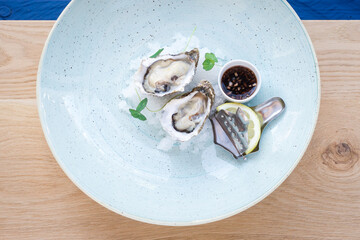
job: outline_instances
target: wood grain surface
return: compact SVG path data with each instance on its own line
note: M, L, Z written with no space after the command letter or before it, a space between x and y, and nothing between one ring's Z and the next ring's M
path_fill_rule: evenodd
M187 239L356 239L360 239L360 86L360 21L304 21L305 25L313 41L319 62L322 81L322 94L320 115L314 136L306 153L296 169L290 176L275 192L255 206L233 217L214 223L190 227L164 227L137 222L118 215L97 204L78 189L64 174L53 157L45 141L38 117L35 96L35 86L38 62L45 40L54 22L12 22L0 21L0 239Z

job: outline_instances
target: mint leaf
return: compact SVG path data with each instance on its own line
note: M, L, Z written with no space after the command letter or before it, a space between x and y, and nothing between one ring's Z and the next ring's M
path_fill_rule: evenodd
M215 62L208 59L206 59L203 63L203 69L207 71L211 70L214 66L215 64Z
M146 106L148 101L148 99L146 98L142 100L138 105L136 109L136 111L140 113Z
M205 55L205 59L203 63L203 69L207 71L211 70L214 66L217 61L218 63L218 60L214 53L206 53Z
M142 121L143 121L147 120L145 116L139 112L133 109L129 109L130 112L133 117L138 119Z
M205 55L205 59L207 59L213 62L218 62L218 60L214 53L206 53Z
M164 49L165 48L160 48L162 49L159 49L156 53L149 57L152 58L156 58L159 54L160 56L160 54Z
M143 121L147 120L145 116L143 114L139 113L138 112L139 116L137 118L142 121Z
M137 111L133 109L129 109L129 110L131 114L134 118L138 118L140 113Z

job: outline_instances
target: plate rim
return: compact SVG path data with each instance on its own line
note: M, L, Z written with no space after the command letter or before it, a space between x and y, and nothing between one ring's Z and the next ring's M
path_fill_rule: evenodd
M47 126L42 113L41 108L42 105L40 95L40 81L43 64L50 40L55 30L64 17L69 8L78 0L72 0L64 9L54 24L45 42L40 59L38 67L36 85L36 99L38 115L40 120L41 127L45 137L46 142L50 149L53 156L65 174L73 183L77 187L90 198L104 207L122 216L138 221L157 225L170 226L188 226L199 225L214 222L225 219L240 213L259 203L277 189L288 177L293 171L303 157L308 148L311 141L318 121L321 99L321 81L318 61L314 47L310 37L303 23L293 8L286 0L280 0L290 11L294 15L303 31L310 46L311 52L313 56L318 82L317 102L314 122L311 130L303 149L298 158L280 180L271 188L255 200L246 205L228 213L211 218L206 219L180 222L168 221L162 221L136 216L117 209L108 204L101 201L94 196L87 190L84 184L82 186L76 181L76 177L71 174L71 173L62 162L57 154L49 136L47 135L45 130Z

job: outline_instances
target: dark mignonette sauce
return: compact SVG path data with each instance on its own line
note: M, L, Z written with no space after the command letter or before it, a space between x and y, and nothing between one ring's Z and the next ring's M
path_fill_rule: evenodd
M246 67L240 66L234 66L225 71L222 77L221 82L221 86L225 94L231 98L238 100L242 100L247 98L251 96L255 92L257 85L257 81L255 73L250 69Z

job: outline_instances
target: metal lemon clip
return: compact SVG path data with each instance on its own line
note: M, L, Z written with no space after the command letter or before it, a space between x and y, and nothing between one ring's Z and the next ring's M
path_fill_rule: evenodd
M214 143L221 146L228 151L232 153L235 158L243 157L248 147L247 131L248 127L248 122L243 111L239 107L235 114L222 110L213 115L210 119L213 127L214 137ZM256 106L250 108L255 111L259 118L261 126L261 133L270 121L274 119L280 115L285 108L285 104L283 100L279 97L274 97L263 103ZM259 141L257 145L253 152L259 151Z

